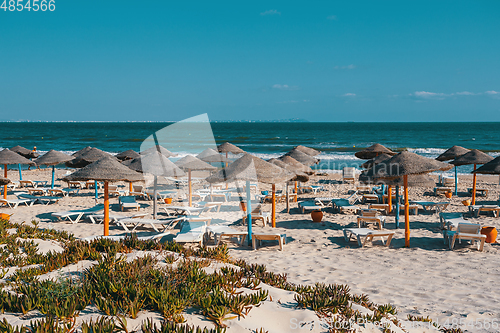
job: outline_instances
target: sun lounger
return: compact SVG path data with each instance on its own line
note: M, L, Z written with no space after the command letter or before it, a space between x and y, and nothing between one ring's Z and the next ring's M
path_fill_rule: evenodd
M9 208L16 209L20 204L24 204L27 206L32 206L34 202L34 200L32 199L5 199L1 198L0 200L0 204L3 204L9 207Z
M138 211L139 211L140 207L140 204L136 202L136 201L134 196L120 196L119 198L119 202L121 211L123 211L126 209L134 209Z
M375 201L375 203L379 203L380 198L379 195L371 193L367 193L369 194L362 194L362 201L363 203L367 203L369 201Z
M285 234L273 233L252 233L252 245L254 250L257 250L257 243L258 243L260 247L262 240L277 240L279 243L280 249L282 252L283 248L283 247L286 243L286 236Z
M186 219L185 217L174 217L166 219L156 219L136 218L131 217L123 219L119 219L115 222L121 226L127 231L134 232L139 225L151 226L156 232L160 232L158 227L161 227L163 232L168 229L172 229L177 223ZM128 230L131 224L133 226L131 230Z
M268 212L254 212L256 213L252 213L251 219L252 217L252 222L256 220L261 220L263 223L264 228L266 225L271 223L271 214ZM247 214L245 213L242 217L242 224L244 225L246 224Z
M387 204L369 204L368 207L370 209L374 209L379 211L383 211L387 216L389 213L389 205Z
M106 239L114 241L120 241L125 239L129 235L124 235L106 236L99 235L95 236L92 236L84 238L81 239L88 242L91 242L100 239ZM161 240L164 236L169 235L171 234L170 230L165 232L147 236L139 236L136 238L140 241L147 241L152 240L156 241Z
M121 220L129 218L144 218L147 214L148 213L144 213L140 214L136 214L131 216L115 215L109 215L109 219L111 222L115 222L115 223ZM90 220L93 224L99 224L103 222L104 218L104 214L91 214L93 215L88 215L88 216ZM128 231L126 228L124 230Z
M446 239L448 239L449 245L450 250L453 250L455 242L458 238L459 241L463 239L478 243L478 250L483 251L484 244L487 236L480 233L481 229L481 224L465 223L459 223L457 227L456 231L447 231Z
M20 187L27 187L25 188L30 187L35 188L37 187L37 183L34 182L30 180L21 180L19 181Z
M456 219L460 219L464 221L463 218L463 213L459 212L440 212L439 215L441 226L442 229L445 229L447 225L448 221Z
M343 182L347 183L350 182L354 183L355 181L355 168L353 167L344 167L342 171L342 178Z
M74 193L78 194L80 190L80 188L65 188L63 189L47 189L47 191L50 195L57 196L55 195L60 195L65 196L63 197L69 196L70 193Z
M167 198L171 198L176 197L178 192L175 190L164 190L160 191L157 191L157 199L159 200L163 200ZM149 189L144 192L151 198L153 198L154 194L154 190L153 189Z
M8 184L7 185L7 189L12 191L16 189L18 187L20 187L20 183L17 181L13 181L15 182L12 182Z
M356 191L359 193L370 193L373 189L373 187L369 185L362 185L358 184L357 186L356 184Z
M96 181L94 180L89 180L85 182L84 183L83 181L85 188L90 189L94 189L95 187ZM98 181L97 184L97 188L100 189L102 187L102 183Z
M449 206L450 202L439 202L421 201L410 201L411 204L414 204L422 206L425 212L429 212L434 209L435 211L436 212L440 213L439 212L443 211Z
M221 226L215 225L213 226L208 226L207 228L207 232L209 237L213 235L214 237L214 242L216 246L220 245L221 241L223 237L235 237L239 238L239 241L240 245L244 245L244 242L248 234L247 232L243 231L239 231L232 228L225 226Z
M72 223L74 224L79 222L81 218L85 215L95 214L102 213L104 210L104 205L100 204L91 208L79 210L75 210L62 212L56 212L51 214L52 216L57 218L59 220L63 220L67 219Z
M194 215L196 212L199 216L205 209L205 208L198 207L180 206L172 205L168 205L164 207L161 207L161 209L165 210L168 216L181 215Z
M455 181L454 177L452 177L444 176L440 175L438 181L439 184L444 187L454 187L455 183Z
M16 196L20 199L26 199L33 200L35 204L37 202L44 205L48 205L51 203L58 203L58 201L62 199L61 197L49 196L34 196L30 194L25 193L21 193Z
M308 200L309 201L304 201L298 202L298 207L302 214L303 214L307 211L309 212L315 210L321 210L326 207L317 203L316 201Z
M145 190L144 186L140 185L133 185L133 191L129 192L129 196L138 196L142 197L146 200L148 200L150 199L149 195L145 192Z
M358 228L360 228L369 223L373 223L377 225L379 229L382 229L385 225L385 217L383 216L358 216L357 219Z
M120 189L118 186L119 185L108 185L108 192L110 196L126 196L128 195L128 191Z
M299 186L298 188L299 192L303 193L308 192L312 192L316 195L318 191L323 191L324 189L324 187L320 185L306 185L304 186Z
M448 193L452 194L453 192L453 188L449 187L435 187L434 190L434 195L437 196L440 194L444 194L444 195Z
M480 213L483 212L491 212L493 215L493 217L497 217L497 219L500 215L500 206L496 205L471 205L470 207L469 205L469 210L474 217L479 217Z
M194 203L195 207L204 209L204 211L211 211L220 212L220 209L222 205L222 202L204 202L204 201L202 202Z
M184 221L181 226L181 230L173 240L180 243L199 243L202 247L204 240L204 236L206 232L207 226L206 222L200 221Z
M357 196L356 192L348 198L347 199L341 198L343 199L336 199L332 200L333 209L340 213L342 213L346 210L354 210L355 214L360 208L359 207L354 205L358 200L359 197Z
M482 196L487 197L488 195L489 190L486 188L476 188L476 196ZM472 195L473 188L468 188L468 193Z
M408 205L409 209L409 213L414 215L418 215L418 213L419 205L415 204L410 204ZM406 205L402 204L398 207L400 207L400 213L403 212L404 212L405 208L405 206ZM393 205L393 210L396 210L396 205Z
M389 247L393 237L395 233L394 231L382 230L373 230L365 228L344 228L343 230L344 238L348 243L353 235L357 240L358 246L362 247L367 243L365 242L371 241L372 243L374 237L380 237L382 240L383 245L384 243L384 237L387 237L387 241L386 241L384 246Z
M82 189L86 187L86 183L82 181L68 181L68 187L71 188L77 188Z

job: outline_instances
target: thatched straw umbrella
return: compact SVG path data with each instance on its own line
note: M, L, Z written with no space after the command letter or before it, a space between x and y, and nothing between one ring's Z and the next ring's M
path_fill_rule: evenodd
M371 168L372 166L387 160L391 158L391 155L390 155L383 153L361 164L361 167L367 169Z
M283 155L285 156L289 156L293 158L299 162L307 166L310 166L319 163L319 159L317 159L295 148Z
M296 168L295 166L286 163L281 160L273 158L266 161L268 162L276 165L286 170L295 174L296 176L289 180L294 182L298 181L302 182L306 182L309 180L309 176L308 176L303 172L301 167ZM288 187L289 181L287 181L286 184L286 201L287 211L289 214L289 198ZM273 198L273 205L275 205L275 186L273 183L272 187L273 191L272 190Z
M115 157L122 161L135 159L140 157L140 154L131 149L122 152L116 155Z
M168 158L170 157L174 157L179 156L176 154L171 152L167 149L160 145L157 145L150 148L140 152L140 155L148 155L152 153L159 153Z
M382 145L378 143L377 143L373 145L355 153L355 156L361 159L365 159L367 160L376 157L381 154L395 155L396 153Z
M403 181L405 194L405 246L409 248L410 244L409 210L408 189L408 175L419 175L441 170L443 171L451 169L451 165L424 157L407 151L403 151L390 159L376 165L371 169L369 171L368 176L384 179L399 178L403 177Z
M143 179L141 174L119 163L115 158L109 157L104 157L95 162L90 164L71 174L62 179L66 181L85 181L89 180L104 181L104 236L109 236L109 201L108 182L121 181L130 181L128 182L142 181Z
M320 154L321 152L315 149L301 145L297 146L294 148L296 149L303 152L304 153L311 156L316 156Z
M287 155L284 155L278 158L278 159L288 164L293 166L297 171L301 171L308 175L313 175L314 171L308 166L303 164L292 157ZM298 196L298 190L297 181L295 181L295 192ZM295 197L295 202L297 201L297 197Z
M0 152L0 164L4 164L4 177L7 178L7 165L18 164L22 164L33 165L35 164L31 161L20 155L19 154L9 150L10 149L5 149L1 151ZM4 188L4 192L3 195L5 200L7 197L7 187L5 184Z
M231 163L232 161L228 158L223 156L216 151L210 148L207 148L202 152L195 157L207 163Z
M51 187L53 190L54 186L55 171L55 167L57 164L64 163L70 161L74 159L74 157L55 150L50 150L50 151L41 156L35 160L33 161L37 165L41 165L52 166L52 178Z
M36 158L40 155L36 152L28 149L18 145L19 146L12 147L10 150L19 154L27 159Z
M228 157L227 155L228 153L237 154L243 154L246 152L233 144L229 143L230 142L226 142L222 144L218 146L217 145L217 150L221 153L226 153L226 157Z
M174 163L176 166L185 171L188 171L188 179L189 197L188 195L189 201L189 206L192 206L192 188L191 175L191 171L201 170L205 170L212 171L217 169L217 168L191 155L187 155Z
M500 156L498 157L478 168L475 172L475 173L486 174L495 174L500 175Z
M10 180L6 178L0 176L0 186L8 185L10 182Z
M126 163L129 168L136 171L143 173L148 173L153 174L154 178L153 208L153 216L155 220L157 216L157 176L172 177L176 177L183 176L186 174L163 155L156 153L152 153L147 155L129 161L131 162Z
M451 163L456 166L465 165L469 165L474 164L474 172L478 164L480 165L485 164L493 160L493 157L480 151L476 149L474 149L454 159ZM472 201L471 205L474 205L476 200L476 173L473 173L473 180Z
M436 160L444 162L445 161L454 160L454 159L463 155L469 152L471 150L461 147L462 146L457 146L455 145L447 150L436 158ZM457 166L456 164L454 168L455 174L455 195L458 195L458 179Z
M249 154L246 154L235 161L228 167L221 170L217 173L206 178L209 183L226 182L235 182L239 180L246 181L247 209L247 213L249 244L251 244L252 232L251 203L250 186L250 182L259 182L271 184L287 181L293 178L296 175L288 171L273 164L256 157Z

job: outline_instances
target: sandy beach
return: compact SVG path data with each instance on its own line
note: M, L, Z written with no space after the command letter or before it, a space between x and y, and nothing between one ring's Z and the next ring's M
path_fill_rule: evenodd
M438 214L421 212L417 215L410 215L411 235L411 248L404 248L404 224L402 215L400 229L395 229L394 216L388 216L385 228L397 231L389 249L376 240L360 249L355 242L345 243L342 232L343 227L356 227L356 215L351 213L339 214L326 209L321 223L313 223L309 213L301 214L292 201L290 214L286 213L285 203L277 203L276 229L254 222L254 232L277 232L286 235L287 243L281 252L276 242L266 241L257 251L230 241L226 242L234 259L243 259L250 263L265 264L270 271L287 274L290 282L298 284L312 285L316 283L347 284L355 294L365 294L376 304L394 304L399 311L398 318L405 319L408 315L429 317L440 324L457 319L467 323L489 321L500 317L500 297L496 291L496 283L500 276L498 257L499 244L486 244L483 253L466 243L455 245L455 250L451 251L444 245ZM50 228L67 231L80 238L103 234L103 225L90 223L88 219L75 224L56 220L49 215L54 212L94 206L94 191L84 189L76 196L65 197L56 204L46 205L20 206L16 209L2 208L1 212L11 214L11 222L40 221L40 228ZM299 194L299 201L316 196L347 198L356 187L351 184L339 184L340 176L334 173L326 176L314 176L310 182L323 185L325 190L315 195L311 193ZM247 227L240 224L242 214L238 206L238 201L233 195L233 200L223 204L220 213L203 213L215 221L233 221L231 227L244 231ZM486 188L490 191L486 198L478 197L478 201L496 202L499 197L498 176L479 176L477 188ZM449 212L466 212L467 208L460 202L468 197L464 192L471 183L471 176L461 175L459 179L459 196L450 198ZM446 201L445 196L435 197L430 188L410 188L410 200ZM50 179L50 172L43 170L23 171L23 179L46 180ZM500 219L482 215L478 218L469 218L473 223L500 228ZM142 207L140 211L152 215L152 201L138 200ZM111 198L112 214L131 215L119 211L116 198ZM111 224L110 235L125 235L124 229ZM155 234L152 229L144 228L137 231L139 235ZM9 170L9 178L16 180L17 170ZM262 205L263 211L271 211L271 205L267 203ZM185 200L185 192L181 188L178 200ZM259 190L270 190L270 186L259 184ZM479 333L496 331L491 329L472 330ZM58 178L64 174L65 170L57 170Z

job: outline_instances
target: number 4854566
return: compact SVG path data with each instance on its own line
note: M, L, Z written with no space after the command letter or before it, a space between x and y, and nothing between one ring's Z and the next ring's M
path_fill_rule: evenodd
M32 11L30 10L37 11L54 11L56 7L55 4L55 0L48 0L50 1L44 0L4 0L0 8L6 11L25 11L23 10Z

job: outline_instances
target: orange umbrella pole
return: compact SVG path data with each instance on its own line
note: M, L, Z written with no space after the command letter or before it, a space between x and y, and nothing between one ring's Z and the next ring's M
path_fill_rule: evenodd
M109 200L108 183L106 180L104 183L104 236L109 236Z
M228 163L226 161L225 165L226 169L228 167ZM228 188L228 182L226 182L226 191ZM226 152L226 158L228 158L228 152Z
M388 209L388 213L390 214L392 210L392 188L390 185L388 188L388 205L389 203Z
M7 197L7 185L4 185L4 189L3 194L4 199L8 198ZM7 166L5 163L4 168L4 178L7 178Z
M408 176L404 174L404 185L405 205L405 247L410 247L410 233L409 214L409 210L408 189Z
M297 202L298 192L298 188L297 181L295 181L295 196L294 201Z
M132 192L133 192L133 186L132 182L129 182L129 193Z
M192 205L192 192L191 175L191 171L189 168L188 173L188 180L189 196L189 207L193 206Z
M475 205L476 199L476 173L473 173L473 182L472 199L472 205ZM476 169L476 164L474 164L474 172Z
M276 226L276 203L275 188L275 184L272 184L272 227L275 228Z

